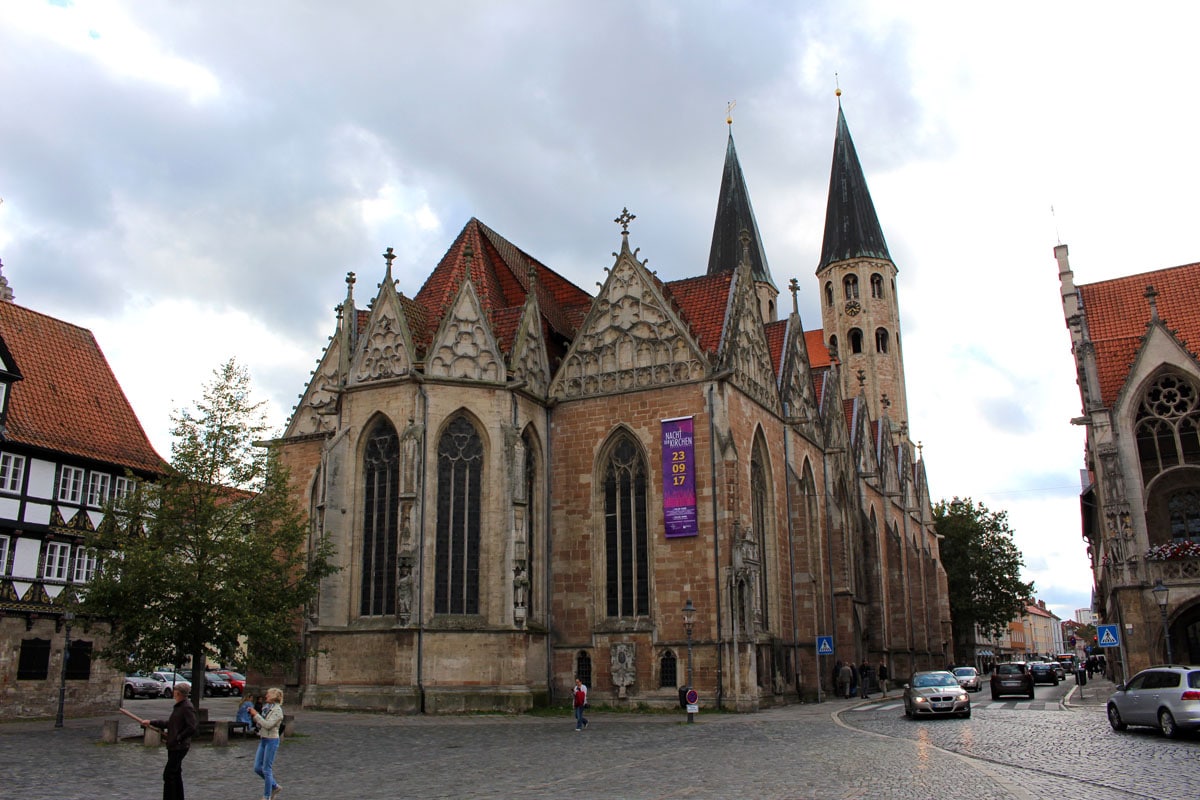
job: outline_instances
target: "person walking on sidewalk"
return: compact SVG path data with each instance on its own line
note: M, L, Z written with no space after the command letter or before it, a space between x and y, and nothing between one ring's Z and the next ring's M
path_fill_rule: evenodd
M870 692L870 682L872 669L865 657L859 669L859 681L860 697L868 700Z
M837 673L837 694L839 697L846 698L850 697L850 690L853 673L852 667L847 663L841 663Z
M887 697L889 672L885 662L881 661L876 672L883 699Z
M191 684L182 681L175 684L173 688L174 707L168 720L138 720L143 727L152 726L166 732L167 762L163 772L163 800L184 800L185 796L182 775L182 762L188 753L191 740L198 730L198 715L188 696L191 690Z
M257 726L260 739L254 762L254 772L264 780L264 800L273 800L283 788L274 780L273 765L280 742L280 733L284 717L282 689L272 687L266 691L266 702L262 713L252 709L250 712Z
M583 713L588 706L588 690L587 686L583 684L580 678L576 676L573 694L573 705L576 722L576 732L580 731L587 727L589 723Z

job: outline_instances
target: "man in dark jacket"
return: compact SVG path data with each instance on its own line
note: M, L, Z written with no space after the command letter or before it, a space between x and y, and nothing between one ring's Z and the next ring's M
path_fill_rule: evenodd
M173 690L174 707L168 720L140 720L143 727L152 726L165 731L168 757L163 774L163 800L184 800L184 790L182 776L182 761L188 752L191 740L198 730L198 717L194 707L188 698L191 688L190 684L185 682L175 683Z

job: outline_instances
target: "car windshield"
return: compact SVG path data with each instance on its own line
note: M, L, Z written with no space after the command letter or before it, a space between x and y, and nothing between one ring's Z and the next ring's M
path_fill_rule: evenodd
M226 679L222 676L215 673L210 673L205 674L206 681L213 682L225 682Z
M957 680L951 673L939 672L937 673L931 673L919 674L914 677L914 686L921 687L957 686Z
M954 670L954 674L959 677L973 677L978 673L974 668L967 667L965 668L957 668Z
M999 674L1013 675L1014 674L1021 674L1022 670L1020 666L1015 664L1002 664L997 666L996 671Z

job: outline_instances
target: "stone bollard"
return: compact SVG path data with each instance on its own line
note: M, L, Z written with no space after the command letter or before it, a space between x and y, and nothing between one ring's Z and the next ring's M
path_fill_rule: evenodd
M103 722L102 742L114 745L118 740L118 729L119 723L115 720L108 720Z
M143 745L147 747L156 747L160 745L162 741L162 736L159 730L152 727L146 727L144 730Z
M228 746L229 742L229 726L227 722L221 721L217 721L214 726L212 742L213 746Z
M288 736L294 735L295 731L295 715L285 714L281 728L280 734L281 738Z

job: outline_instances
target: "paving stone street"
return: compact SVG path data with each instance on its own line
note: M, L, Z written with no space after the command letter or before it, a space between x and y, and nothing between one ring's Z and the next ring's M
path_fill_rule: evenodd
M1104 719L1103 704L1112 684L1091 682L1080 699L1071 680L1058 687L1039 687L1036 701L989 702L980 692L972 719L911 722L895 700L835 700L750 714L701 713L690 726L682 714L627 714L595 710L589 729L576 734L568 709L560 717L526 716L417 717L300 711L294 735L283 742L276 765L283 800L314 798L733 798L884 798L1104 800L1200 796L1200 739L1168 740L1151 731L1112 732ZM164 751L127 740L113 746L100 743L102 719L69 720L60 731L49 721L0 723L0 782L4 796L29 800L72 798L154 798L160 796ZM183 764L188 797L202 800L250 800L261 795L261 784L252 771L256 739L235 739L228 748L197 742ZM125 701L135 714L165 717L170 701ZM231 718L237 700L206 700L213 718ZM126 719L121 736L136 734L137 725Z

